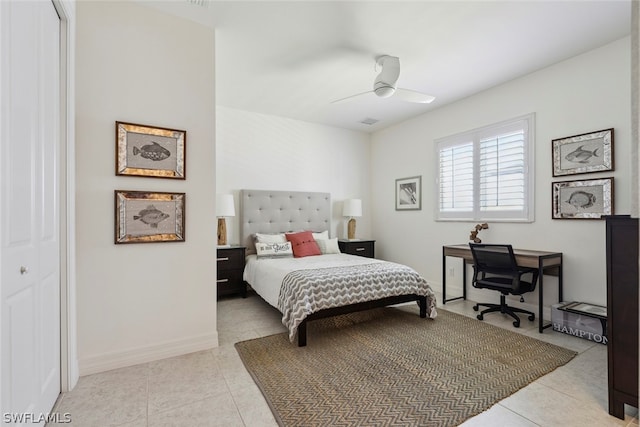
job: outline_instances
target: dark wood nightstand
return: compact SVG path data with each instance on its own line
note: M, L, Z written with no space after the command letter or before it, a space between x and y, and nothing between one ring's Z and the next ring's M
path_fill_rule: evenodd
M243 280L243 272L245 265L245 247L241 246L233 246L229 247L217 247L217 297L238 293L240 293L244 299L247 294L247 288L246 284Z
M375 258L375 240L357 240L339 239L338 244L341 252L348 254L356 255L371 258Z

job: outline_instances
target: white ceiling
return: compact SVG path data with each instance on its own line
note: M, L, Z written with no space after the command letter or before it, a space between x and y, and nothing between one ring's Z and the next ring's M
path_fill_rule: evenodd
M631 0L569 1L382 1L228 1L182 0L145 3L213 27L216 31L216 96L218 105L367 132L378 130L616 40L630 34ZM381 99L372 94L364 100L335 104L330 101L371 90L377 73L374 69L375 58L383 54L398 56L402 66L397 86L435 95L436 99L432 104L413 104L393 98ZM359 123L366 118L378 119L379 123L368 125Z

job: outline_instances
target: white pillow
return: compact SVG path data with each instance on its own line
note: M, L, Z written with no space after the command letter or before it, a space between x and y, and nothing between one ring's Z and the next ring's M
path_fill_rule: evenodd
M263 243L257 242L256 246L257 258L268 258L289 257L293 257L293 252L291 242L287 242L282 243L278 242L270 243Z
M331 239L324 239L316 240L322 254L337 254L341 253L338 244L338 238L333 238Z
M320 240L325 240L329 239L328 232L326 229L325 231L316 233L317 232L312 232L312 234L313 238L317 241Z
M283 233L266 234L256 233L255 236L257 242L262 243L286 243L287 241L285 234Z

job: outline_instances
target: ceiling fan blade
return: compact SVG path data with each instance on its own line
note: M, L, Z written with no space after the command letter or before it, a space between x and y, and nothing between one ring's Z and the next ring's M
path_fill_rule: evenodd
M416 103L431 103L436 97L419 92L407 89L397 88L393 95L405 101Z
M361 93L360 93L343 98L336 100L332 101L331 104L338 104L346 102L363 96L369 94L373 93L373 91L369 91Z

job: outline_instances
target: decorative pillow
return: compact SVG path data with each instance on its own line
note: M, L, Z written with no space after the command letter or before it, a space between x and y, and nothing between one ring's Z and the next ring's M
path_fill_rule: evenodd
M257 242L256 246L257 258L276 258L293 257L293 254L291 242L287 242L283 243L263 243Z
M329 239L328 232L326 229L325 231L321 232L312 232L312 235L313 237L316 241L321 240L325 240Z
M320 249L322 254L337 254L341 253L338 244L338 238L333 238L331 239L327 239L315 240Z
M291 242L294 257L303 257L307 256L320 255L322 254L318 245L313 237L312 232L306 231L302 232L290 234L289 233L285 234L287 240Z
M260 233L256 233L255 236L257 242L262 243L285 243L288 241L287 240L284 233L264 234Z

